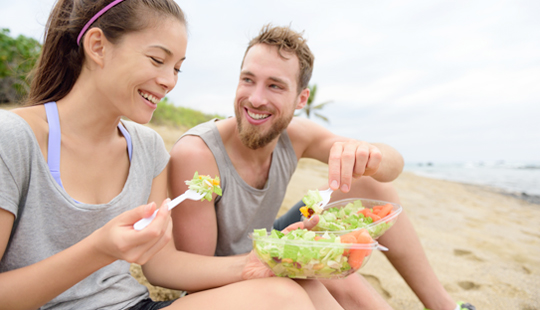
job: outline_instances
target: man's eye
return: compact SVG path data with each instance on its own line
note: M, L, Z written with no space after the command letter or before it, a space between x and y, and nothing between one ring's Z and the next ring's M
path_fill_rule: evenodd
M249 78L243 78L243 81L249 83L253 81Z
M154 57L150 57L155 63L159 64L163 64L163 62L162 61L155 58Z
M281 89L281 87L275 84L273 84L269 86L271 87L269 88L277 89Z

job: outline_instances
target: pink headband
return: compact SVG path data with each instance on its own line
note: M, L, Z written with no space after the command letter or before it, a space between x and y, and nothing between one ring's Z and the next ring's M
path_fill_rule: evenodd
M108 5L102 9L88 21L82 29L77 38L77 45L80 46L80 41L82 37L91 25L101 16L107 11L119 3L123 1L124 0L115 0Z

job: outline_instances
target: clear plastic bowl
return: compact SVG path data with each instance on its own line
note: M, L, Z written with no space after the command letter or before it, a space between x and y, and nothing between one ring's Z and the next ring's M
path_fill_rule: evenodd
M293 240L270 238L270 233L266 236L259 236L252 233L248 237L253 240L253 248L259 259L263 263L272 270L275 275L281 277L300 278L304 279L321 278L332 279L343 278L357 271L367 263L374 249L388 250L375 241L363 244L357 243L341 243L318 241L313 241ZM322 236L323 232L316 232L317 235Z
M324 207L322 214L331 208L335 208L340 209L344 207L348 204L360 200L364 208L368 208L372 210L375 206L390 204L392 205L392 212L388 215L375 222L373 222L364 226L353 229L347 229L343 230L337 229L333 229L327 225L325 227L315 226L314 231L330 231L335 234L338 235L349 233L354 230L364 228L368 230L372 238L376 239L385 233L388 229L392 227L397 220L399 215L402 211L402 206L398 204L384 201L360 198L348 198L330 203ZM343 222L338 218L338 223Z

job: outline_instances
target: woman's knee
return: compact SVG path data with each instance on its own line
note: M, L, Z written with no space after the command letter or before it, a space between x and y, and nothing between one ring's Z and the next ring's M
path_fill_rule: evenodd
M266 297L270 300L271 303L275 304L275 309L314 309L313 305L308 295L302 286L290 279L286 278L272 278L270 283L266 283L264 289Z

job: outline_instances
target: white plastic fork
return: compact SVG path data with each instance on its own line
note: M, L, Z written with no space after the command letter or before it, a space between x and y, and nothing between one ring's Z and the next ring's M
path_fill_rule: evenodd
M204 195L197 192L193 190L188 190L183 194L182 194L171 201L167 204L168 206L168 210L170 210L182 202L187 199L194 200L201 200ZM159 210L155 210L155 211L150 217L144 218L140 220L134 224L134 229L137 230L141 230L143 229L150 224L155 217L158 211Z
M325 207L329 202L331 198L331 193L332 195L333 191L331 188L327 188L329 189L323 191L319 191L319 193L323 199L321 203L320 202L320 207L321 209Z

